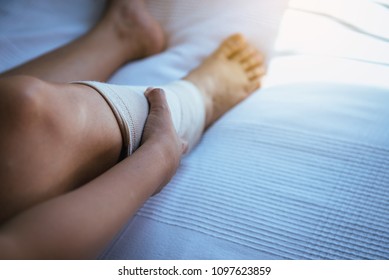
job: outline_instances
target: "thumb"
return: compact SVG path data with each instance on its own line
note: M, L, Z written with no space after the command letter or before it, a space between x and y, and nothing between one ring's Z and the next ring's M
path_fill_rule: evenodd
M156 112L167 109L168 107L165 94L163 90L159 88L149 88L145 91L145 95L149 103L150 107L150 113L155 112Z

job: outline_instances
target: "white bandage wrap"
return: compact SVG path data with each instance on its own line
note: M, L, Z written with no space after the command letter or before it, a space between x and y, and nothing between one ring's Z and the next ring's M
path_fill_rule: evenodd
M149 111L148 101L144 95L147 87L133 86L116 85L90 81L75 82L77 83L87 85L98 91L105 99L111 108L118 122L123 138L123 144L126 150L126 154L130 155L139 147L143 130ZM164 86L155 86L161 88L165 91L167 102L169 106L173 123L179 137L188 142L188 150L192 149L200 139L205 126L205 110L203 98L198 88L191 83L187 81L180 80Z

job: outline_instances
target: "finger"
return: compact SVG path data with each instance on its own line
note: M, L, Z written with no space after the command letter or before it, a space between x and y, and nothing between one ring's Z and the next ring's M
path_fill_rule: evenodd
M155 112L157 113L161 111L165 111L168 107L168 106L165 94L163 90L159 88L154 88L146 90L145 95L150 105L150 113Z
M149 91L153 90L153 87L148 87L145 92L144 94L147 95Z

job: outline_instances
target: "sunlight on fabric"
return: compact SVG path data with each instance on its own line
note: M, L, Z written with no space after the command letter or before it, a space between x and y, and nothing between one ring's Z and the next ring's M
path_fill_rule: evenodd
M333 57L339 57L382 64L389 64L389 54L388 43L362 31L357 29L345 22L341 22L337 19L326 17L312 13L308 13L297 10L290 10L285 16L284 29L281 31L278 43L278 51L285 53L319 55L323 55Z
M339 82L355 84L376 85L389 87L389 82L387 78L389 71L389 20L388 1L348 0L291 0L283 19L276 44L275 52L269 72L264 84L268 86L281 83L310 82L318 81L325 82Z
M387 28L389 21L389 13L387 9L378 4L374 1L360 0L328 0L324 1L320 0L292 0L289 4L290 8L310 12L340 20L345 24L354 26L362 30L387 39L389 40L389 29Z
M289 5L289 9L285 15L278 42L277 50L286 53L299 53L330 56L346 58L373 63L384 64L389 64L389 28L389 10L386 8L373 2L364 0L292 0Z

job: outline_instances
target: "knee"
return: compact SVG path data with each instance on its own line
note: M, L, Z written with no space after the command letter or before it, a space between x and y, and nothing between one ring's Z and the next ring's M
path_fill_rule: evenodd
M0 79L0 112L1 116L0 120L17 127L24 126L34 122L36 120L45 116L44 95L45 82L33 77L27 76L14 76Z

